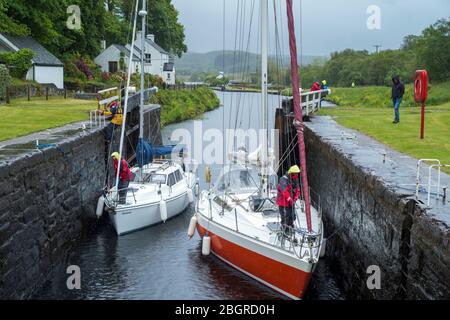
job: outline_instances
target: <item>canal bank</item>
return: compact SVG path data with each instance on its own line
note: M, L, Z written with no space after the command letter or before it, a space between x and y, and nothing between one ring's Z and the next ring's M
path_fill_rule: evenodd
M372 139L355 131L342 127L329 117L317 116L307 122L305 132L308 161L308 174L311 186L320 195L325 225L329 239L327 243L327 256L340 281L341 287L350 298L365 299L450 299L450 228L450 200L432 194L429 208L427 208L427 187L422 186L417 201L415 197L415 189L417 160L399 153ZM375 271L368 271L370 266L379 267L381 277L381 289L369 289L367 283L368 277ZM422 185L427 182L428 165L421 164ZM450 176L441 174L441 186L450 186ZM433 175L432 184L436 185L436 171L432 170Z

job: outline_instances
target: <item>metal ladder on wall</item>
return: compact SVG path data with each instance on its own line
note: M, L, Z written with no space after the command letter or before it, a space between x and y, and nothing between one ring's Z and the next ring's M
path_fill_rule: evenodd
M430 208L431 194L432 187L436 187L436 199L438 200L441 196L440 192L441 184L441 168L450 167L450 164L442 164L439 159L420 159L417 164L416 181L416 190L415 197L417 201L419 197L419 190L421 185L425 185L420 183L420 166L424 161L432 163L428 168L427 185L426 183L427 189L427 207ZM432 184L432 169L437 167L437 184ZM446 199L447 186L443 186L443 192L442 197L445 202Z

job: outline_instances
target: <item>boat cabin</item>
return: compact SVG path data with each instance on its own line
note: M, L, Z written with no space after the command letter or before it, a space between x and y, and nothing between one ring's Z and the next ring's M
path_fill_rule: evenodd
M132 172L134 174L133 178L133 182L137 183L141 183L141 181L145 183L166 185L170 187L184 180L183 175L181 171L181 167L177 165L176 166L172 165L168 162L160 164L154 164L144 166L143 171L143 176L142 180L139 173L139 168L133 168Z

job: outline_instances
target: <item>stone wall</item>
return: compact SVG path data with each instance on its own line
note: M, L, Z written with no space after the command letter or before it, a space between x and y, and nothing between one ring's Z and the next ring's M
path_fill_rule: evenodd
M420 202L415 200L410 191L402 192L391 186L396 183L396 173L401 181L401 177L412 175L414 179L414 172L394 161L383 164L382 157L376 149L378 145L365 146L360 140L341 138L343 128L337 126L335 130L323 129L336 125L329 121L318 122L313 119L312 123L308 124L305 133L307 153L308 173L311 188L319 193L324 216L326 235L330 237L326 244L327 256L340 279L343 289L350 298L379 299L450 299L450 265L449 226L435 218ZM380 266L381 272L381 290L369 290L366 283L369 276L366 269L372 265Z
M103 131L98 131L91 134L73 137L59 144L57 148L50 148L17 158L10 162L0 166L0 255L1 259L0 270L0 298L27 298L44 283L53 266L57 265L84 232L89 231L96 221L95 209L96 201L104 184L105 163Z
M32 152L0 163L0 299L19 299L28 298L44 284L53 268L60 264L67 254L83 235L94 230L97 219L95 213L97 201L105 184L106 162L107 155L110 151L109 145L105 145L103 128L94 131L77 134L58 143L53 147ZM159 123L159 108L146 115L145 122L145 135L152 142L158 144L161 140L160 127L153 124Z

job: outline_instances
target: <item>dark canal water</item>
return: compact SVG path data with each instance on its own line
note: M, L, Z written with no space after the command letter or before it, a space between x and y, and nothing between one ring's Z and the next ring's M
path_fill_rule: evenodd
M67 258L67 264L56 269L52 277L36 295L35 299L156 299L160 300L173 299L192 299L196 300L213 299L284 299L284 297L228 266L212 255L204 257L201 253L201 241L197 234L189 241L186 234L188 224L194 208L190 207L182 214L162 224L119 237L115 233L113 228L105 217L100 220L95 233L84 239L80 243ZM205 115L202 122L203 130L229 128L240 127L244 128L259 127L258 94L244 94L218 93L223 106ZM320 261L309 287L306 299L345 299L325 257ZM74 264L81 268L81 290L68 290L66 284L68 276L65 272L66 266ZM194 125L200 124L198 119L163 128L163 138L165 143L170 142L170 136L175 129L184 128L193 133ZM279 103L279 97L269 95L269 104L271 108L269 123L274 124L274 109ZM200 164L199 171L200 185L204 184L202 175L204 167ZM213 175L219 169L217 165L213 170Z

